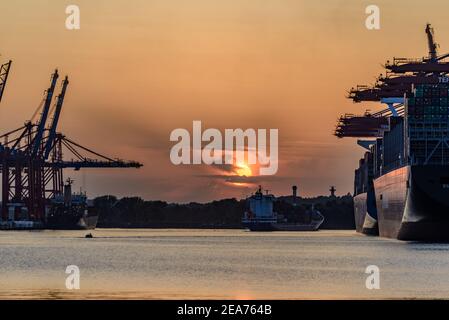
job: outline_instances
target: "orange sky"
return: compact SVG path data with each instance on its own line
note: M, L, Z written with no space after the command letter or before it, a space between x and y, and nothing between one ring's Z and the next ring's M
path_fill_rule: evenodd
M65 175L75 178L77 185L85 188L91 197L102 194L139 195L147 199L160 199L172 201L204 201L226 197L241 197L250 193L252 187L227 183L214 168L204 166L176 167L169 161L169 133L176 128L191 128L193 120L201 120L206 127L223 128L278 128L280 137L280 166L277 176L258 180L277 195L289 193L291 185L297 184L302 195L328 194L329 185L336 185L338 194L352 192L353 172L363 151L351 140L339 140L332 135L338 115L345 112L362 112L366 109L379 110L378 104L354 104L345 98L346 90L357 84L370 83L382 72L381 64L393 56L418 57L426 55L425 23L431 22L436 30L436 38L443 52L449 45L449 23L447 16L449 5L448 1L380 1L220 0L103 0L90 1L18 0L0 2L0 50L3 60L12 59L14 63L7 89L0 108L0 127L2 132L18 127L33 113L47 87L52 70L58 66L62 75L69 74L70 84L61 121L61 130L72 139L105 154L143 162L146 166L139 170L88 170L78 175L68 170ZM81 31L65 30L65 6L76 3L81 8ZM381 31L370 31L365 28L365 6L376 3L381 9Z

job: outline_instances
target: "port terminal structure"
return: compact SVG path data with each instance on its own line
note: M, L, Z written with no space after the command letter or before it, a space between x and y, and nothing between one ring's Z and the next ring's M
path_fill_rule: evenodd
M13 221L24 221L38 225L45 225L46 212L51 204L52 199L63 194L64 184L63 169L70 168L77 170L85 168L139 168L143 165L136 161L127 161L106 156L79 144L69 138L58 130L58 125L69 81L67 75L62 81L59 93L54 99L54 94L57 88L59 73L56 69L51 77L50 86L45 92L42 102L30 120L25 122L23 126L0 135L0 162L1 184L2 188L0 214L0 224ZM12 62L10 61L1 65L0 74L0 102L5 90ZM33 118L39 118L36 122Z
M363 85L359 85L349 91L347 97L356 103L367 102L379 102L388 106L388 108L373 113L368 111L361 115L347 114L342 115L338 120L334 135L340 138L350 137L357 138L381 138L384 132L389 126L388 117L399 117L404 115L404 96L411 93L414 87L423 84L436 84L444 82L449 83L449 62L444 60L449 57L449 53L440 55L438 53L438 45L435 41L434 35L434 31L430 24L427 24L425 30L427 37L428 48L429 52L428 56L420 59L414 58L393 58L393 62L387 61L384 66L386 70L385 75L379 76L373 86Z

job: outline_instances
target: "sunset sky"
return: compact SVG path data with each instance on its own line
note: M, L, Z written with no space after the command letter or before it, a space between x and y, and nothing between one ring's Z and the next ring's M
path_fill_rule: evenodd
M289 194L292 185L298 185L300 194L307 196L327 194L330 186L335 184L338 194L352 193L353 174L363 150L352 139L340 140L332 135L338 116L344 113L363 113L365 109L380 110L379 104L354 104L345 97L346 91L357 84L371 84L382 71L381 64L394 56L421 57L427 54L425 23L433 23L441 52L449 51L449 3L445 0L414 1L300 0L85 0L69 1L40 0L0 1L0 45L1 61L13 59L13 67L0 109L0 131L5 132L18 127L31 116L39 104L54 69L58 67L61 75L69 74L70 82L59 129L73 140L110 156L141 161L145 166L140 169L90 169L78 174L68 169L64 174L76 179L76 186L85 189L90 197L106 194L122 196L135 195L148 199L187 202L246 196L260 183L277 195ZM191 129L193 120L201 120L205 128L279 128L279 170L276 176L242 178L243 183L234 183L229 176L249 174L247 169L219 166L174 166L170 161L170 132L177 128ZM65 7L71 4L79 5L81 12L81 30L70 31L65 28ZM381 12L381 29L369 31L365 26L365 7L371 4L379 5Z

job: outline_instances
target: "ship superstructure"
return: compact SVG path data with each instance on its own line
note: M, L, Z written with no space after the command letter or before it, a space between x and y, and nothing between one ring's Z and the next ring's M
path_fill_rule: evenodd
M244 214L242 221L243 225L251 230L269 231L273 229L273 225L277 223L277 213L273 211L273 204L275 197L267 192L264 194L260 186L259 189L247 200L248 204L247 210Z
M291 223L280 217L273 209L273 204L276 198L267 192L264 194L261 185L253 195L247 199L248 207L242 219L242 225L252 231L317 231L324 221L324 218L319 211L312 208L306 212L307 220L309 221L302 223Z
M64 192L55 196L47 207L45 219L45 227L48 229L61 229L65 230L72 229L93 229L96 227L98 220L98 214L96 211L92 200L88 200L87 196L85 192L73 192L72 189L73 180L69 178L64 186Z

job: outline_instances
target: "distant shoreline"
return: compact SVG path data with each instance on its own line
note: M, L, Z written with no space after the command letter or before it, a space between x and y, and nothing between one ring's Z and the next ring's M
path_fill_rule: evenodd
M169 223L151 223L149 224L142 224L134 225L136 224L124 225L118 225L116 226L112 225L104 226L100 224L96 228L107 229L245 229L240 225L203 225L191 224Z
M94 209L99 217L97 228L119 228L142 229L146 228L161 229L171 228L176 229L244 229L241 223L242 216L247 208L247 200L224 199L202 204L198 203L179 204L160 201L147 201L137 197L127 197L119 199L113 196L103 196L94 199ZM277 212L280 219L293 223L302 223L308 219L307 211L312 205L326 218L320 229L327 230L354 230L355 226L352 196L347 195L342 197L330 196L321 196L313 198L306 198L286 196L276 198L273 210Z
M137 225L130 225L110 226L112 225L106 226L98 225L97 228L104 229L207 229L211 230L216 229L244 230L245 228L240 225L206 225L186 224L170 223L165 224L159 224ZM351 227L343 228L332 228L326 227L324 228L320 228L320 230L355 230L355 228L349 228Z

